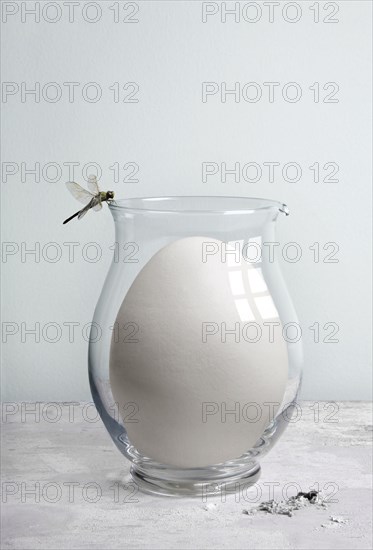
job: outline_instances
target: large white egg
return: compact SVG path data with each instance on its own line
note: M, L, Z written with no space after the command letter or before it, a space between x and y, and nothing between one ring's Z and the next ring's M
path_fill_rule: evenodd
M131 443L144 455L161 463L181 467L200 467L220 463L237 458L254 446L271 420L283 398L288 374L287 347L278 326L273 343L269 337L269 327L262 324L271 321L279 322L278 315L261 273L260 264L252 265L241 258L238 264L223 260L220 252L223 242L208 238L192 237L178 240L160 250L144 267L133 282L119 310L117 318L119 333L112 339L110 358L110 381L113 395L121 413ZM220 251L202 261L202 247L207 241ZM258 324L263 335L255 343L255 326L249 322ZM127 415L129 403L134 403L137 411L136 415ZM139 328L134 337L128 337L134 326Z

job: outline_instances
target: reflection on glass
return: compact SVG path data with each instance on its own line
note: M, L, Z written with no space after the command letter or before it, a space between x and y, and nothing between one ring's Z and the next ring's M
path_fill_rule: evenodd
M251 290L253 294L259 293L266 292L268 289L265 281L263 277L261 268L251 268L251 266L248 270L248 277Z
M228 276L229 274L229 279L231 291L234 296L240 295L244 295L245 293L244 285L243 280L243 275L241 270L238 270L234 271L229 271Z
M254 321L255 317L250 307L249 303L247 299L243 298L244 299L235 299L235 304L241 321L245 322Z
M255 303L260 314L263 319L278 318L279 316L278 312L270 295L264 296L255 298Z

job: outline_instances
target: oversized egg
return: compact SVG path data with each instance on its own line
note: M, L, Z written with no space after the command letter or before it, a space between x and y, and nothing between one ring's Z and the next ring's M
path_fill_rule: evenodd
M141 454L161 463L178 467L201 467L236 459L253 447L271 421L283 398L288 376L288 355L277 310L268 289L259 264L249 264L242 256L235 262L221 254L223 242L205 237L191 237L178 240L159 250L138 274L121 305L116 319L119 332L112 338L110 357L110 385L131 443ZM129 403L136 409L136 415L126 415ZM205 250L216 251L206 255Z

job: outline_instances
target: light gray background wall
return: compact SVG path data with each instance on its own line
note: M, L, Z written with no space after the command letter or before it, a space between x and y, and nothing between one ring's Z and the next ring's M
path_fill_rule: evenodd
M15 331L3 345L3 393L5 400L77 400L90 398L87 374L87 343L82 335L82 327L90 322L112 256L113 224L107 208L102 214L89 213L83 221L62 226L61 221L78 207L63 185L70 178L65 163L78 162L74 179L83 183L82 166L93 161L102 167L101 187L114 189L118 197L190 194L253 196L280 199L288 204L292 215L278 224L280 242L297 241L303 249L302 259L298 263L281 262L305 335L305 368L303 397L310 399L370 399L370 216L371 26L371 3L367 1L313 2L283 3L275 7L273 22L269 21L269 7L259 1L240 14L238 22L228 15L225 23L221 21L222 4L213 2L209 8L219 12L202 21L202 3L197 1L169 2L144 1L131 5L121 2L100 2L101 15L95 24L86 20L95 18L95 5L80 1L70 23L68 7L63 2L60 14L51 4L38 22L22 11L21 3L2 2L3 80L13 95L3 95L2 196L3 239L8 253L3 259L3 329ZM259 163L264 171L259 182L235 181L231 175L224 184L219 174L202 182L202 162ZM223 104L218 93L202 102L202 81L221 83L259 83L264 96L255 104L229 95ZM56 103L21 94L22 81L28 88L56 81L63 95ZM309 325L337 322L339 343L313 343ZM42 329L51 322L60 324L63 336L56 344L21 333L39 322ZM111 166L134 161L139 167L138 182L115 183ZM114 102L111 87L116 82L121 86L132 81L139 85L138 103L122 103L127 92L121 91L121 102ZM295 161L303 170L299 182L287 182L281 176L282 165ZM297 82L303 92L300 100L294 103L284 100L280 91L287 82ZM102 88L102 99L92 104L82 97L83 86L94 81ZM104 253L98 263L87 262L85 244L98 242ZM321 261L332 249L321 249L328 242L338 243L337 264ZM21 256L22 247L33 248L39 242L42 251L39 263L32 255ZM332 168L324 169L325 163L336 163L339 169L334 182L322 181ZM263 162L281 163L271 184ZM334 104L323 101L335 88L322 89L330 81L339 85ZM29 168L40 162L40 182L31 174L22 174L22 166ZM57 243L63 254L57 263L46 261L55 253L48 243ZM66 322L78 322L74 344L70 342ZM268 100L268 89L263 82L278 82L273 103ZM70 103L65 82L77 82L74 101ZM315 262L309 246L320 242L321 262ZM309 166L320 163L320 182L315 182ZM73 263L69 258L66 242L77 242ZM320 101L316 103L310 86L320 82ZM51 161L61 169L56 182L47 181L54 177ZM285 20L295 18L300 7L301 19L293 24ZM258 22L249 24L245 19L254 18L257 7ZM118 6L121 22L114 22L115 11ZM123 18L139 19L138 23L124 23ZM44 91L49 98L54 97L51 86ZM320 23L313 21L318 6ZM25 3L31 9L37 2Z

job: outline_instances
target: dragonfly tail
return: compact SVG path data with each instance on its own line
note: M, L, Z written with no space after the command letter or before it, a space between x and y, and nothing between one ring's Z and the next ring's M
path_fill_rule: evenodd
M64 224L68 223L70 221L76 217L80 214L81 210L80 210L65 220L63 223Z

